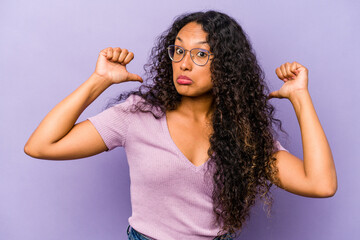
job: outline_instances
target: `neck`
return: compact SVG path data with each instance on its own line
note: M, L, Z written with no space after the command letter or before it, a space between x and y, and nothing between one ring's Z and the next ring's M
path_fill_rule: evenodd
M210 119L212 115L214 110L213 107L213 96L209 94L207 95L200 96L198 97L194 97L182 96L181 102L177 109L178 112L191 119L195 121L201 121L208 120Z

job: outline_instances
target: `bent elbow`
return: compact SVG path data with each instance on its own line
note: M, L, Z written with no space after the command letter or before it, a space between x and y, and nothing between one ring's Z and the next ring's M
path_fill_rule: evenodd
M335 189L330 189L328 190L323 192L320 197L325 198L329 198L334 196L337 190Z
M23 150L24 150L24 153L31 157L40 159L41 157L38 151L36 151L33 147L32 148L30 144L26 143Z
M31 148L28 143L26 143L23 150L25 151L23 152L29 156L33 157L33 153Z
M323 198L329 198L334 196L337 191L337 184L336 182L333 184L330 185L332 186L322 187L320 191L318 191L318 197Z
M337 187L338 187L336 182L332 188L331 187L328 193L328 197L333 197L337 191Z

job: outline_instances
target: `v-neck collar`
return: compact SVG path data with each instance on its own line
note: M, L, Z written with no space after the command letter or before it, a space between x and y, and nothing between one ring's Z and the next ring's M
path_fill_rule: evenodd
M198 166L194 165L181 151L175 143L172 138L170 134L170 132L168 126L166 114L164 114L164 115L161 119L162 126L164 131L164 133L170 143L176 152L180 159L181 160L193 170L193 171L198 172L204 168L208 163L210 159L210 158L204 163L202 165Z

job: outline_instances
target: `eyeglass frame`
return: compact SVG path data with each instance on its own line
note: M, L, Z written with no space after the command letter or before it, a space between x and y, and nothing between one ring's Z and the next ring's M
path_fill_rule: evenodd
M204 66L209 62L210 58L211 55L215 55L209 51L205 49L199 48L195 48L188 50L178 45L169 45L167 48L169 57L173 62L177 62L176 63L181 61L185 57L186 53L187 50L190 54L190 57L191 59L194 63L195 64L199 66ZM202 65L196 63L193 58L194 55L191 54L191 51L195 49L199 49L205 52L207 52L208 56L206 63ZM175 48L175 46L180 48L184 50L184 53L180 60L177 61L173 60L171 56L170 57L170 53L169 51L170 47L171 47L174 46Z

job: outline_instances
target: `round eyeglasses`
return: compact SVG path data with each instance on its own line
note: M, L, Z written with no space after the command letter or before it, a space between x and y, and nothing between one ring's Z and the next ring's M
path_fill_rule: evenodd
M186 51L189 51L192 61L197 65L202 66L206 65L209 59L210 55L214 55L207 50L199 48L194 48L190 50L185 49L177 45L171 45L166 49L168 49L168 53L171 60L175 62L180 62L184 57L186 53Z

